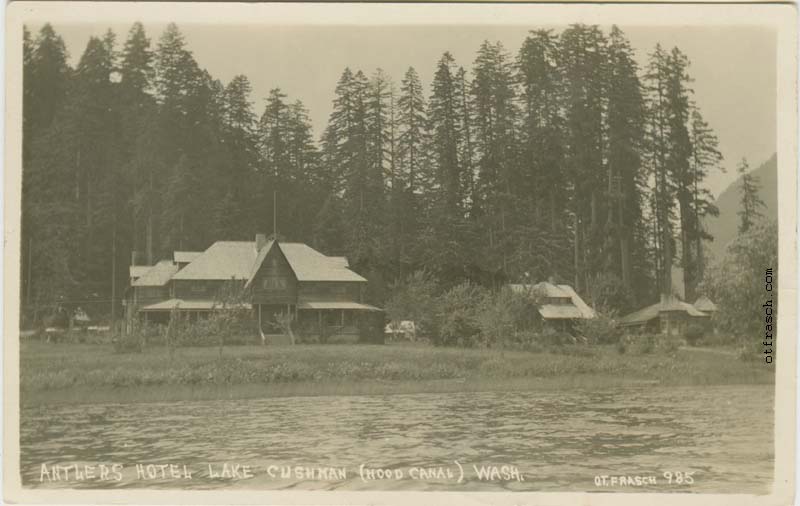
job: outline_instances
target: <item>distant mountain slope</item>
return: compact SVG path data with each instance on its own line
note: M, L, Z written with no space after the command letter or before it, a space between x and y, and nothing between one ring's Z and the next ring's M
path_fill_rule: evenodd
M726 247L737 235L740 219L737 214L740 209L741 191L741 176L721 193L716 202L720 212L719 218L710 217L706 219L706 229L714 238L714 242L708 243L708 248L714 257L719 258L723 255ZM763 216L774 220L777 216L777 159L775 153L771 158L750 173L758 178L761 188L759 195L766 205L766 209L762 210Z

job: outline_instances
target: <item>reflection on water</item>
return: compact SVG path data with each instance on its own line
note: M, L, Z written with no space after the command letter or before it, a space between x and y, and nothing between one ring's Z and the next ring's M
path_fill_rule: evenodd
M411 490L640 491L647 490L670 491L767 493L773 476L773 388L766 386L619 389L606 392L575 391L305 397L116 405L112 404L23 408L21 422L22 473L25 486L86 488L117 487L261 488ZM122 464L121 481L93 479L50 481L42 477L42 465L111 464ZM192 479L170 478L139 479L135 464L178 464L193 472ZM596 475L657 477L656 485L596 487ZM481 480L473 466L515 465L523 478ZM404 477L363 481L358 470L362 466L401 471ZM289 466L314 469L345 468L347 477L298 475ZM668 484L663 473L692 472L693 484ZM240 466L235 479L220 474L224 463ZM417 466L431 472L412 480L407 475ZM252 476L241 480L243 465L248 465ZM461 483L456 462L464 467ZM209 463L217 476L209 478Z

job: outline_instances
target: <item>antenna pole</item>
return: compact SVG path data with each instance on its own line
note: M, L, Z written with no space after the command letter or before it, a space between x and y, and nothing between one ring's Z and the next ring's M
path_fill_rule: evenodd
M273 192L273 238L277 240L277 207L276 203L277 197L277 192L275 189Z

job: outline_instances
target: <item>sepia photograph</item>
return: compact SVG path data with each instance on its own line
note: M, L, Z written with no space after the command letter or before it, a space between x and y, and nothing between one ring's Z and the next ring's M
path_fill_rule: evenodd
M787 5L215 4L13 2L7 9L5 232L4 451L6 499L18 502L173 502L177 491L196 503L211 493L226 503L408 504L414 492L413 503L534 503L540 492L556 502L694 504L789 504L794 498L795 455L797 102L795 8Z

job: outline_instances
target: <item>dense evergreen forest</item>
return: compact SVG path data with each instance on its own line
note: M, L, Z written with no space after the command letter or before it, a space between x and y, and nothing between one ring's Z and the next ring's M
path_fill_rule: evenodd
M335 86L333 109L320 140L315 138L304 103L291 98L291 88L274 88L267 97L252 97L251 84L243 74L224 84L199 66L178 27L170 24L155 42L137 22L121 42L113 32L89 41L75 68L70 67L65 43L49 24L24 35L22 274L22 301L29 307L94 296L121 299L133 250L140 252L143 263L170 257L173 250L203 250L216 240L252 240L256 232L272 233L274 218L281 237L306 243L328 255L347 255L352 267L370 280L369 298L380 305L393 281L425 268L447 286L467 279L489 287L556 277L575 286L586 298L625 311L670 290L672 264L682 266L687 298L692 301L704 271L704 243L712 239L702 226L704 216L717 213L704 182L710 171L721 170L717 139L692 98L689 58L677 48L651 47L645 69L637 65L632 48L621 29L573 24L562 31L533 30L514 54L497 41L479 43L473 62L456 62L448 51L441 54L432 83L422 83L413 67L402 76L345 68Z

